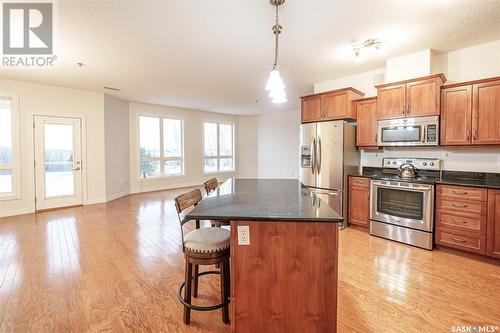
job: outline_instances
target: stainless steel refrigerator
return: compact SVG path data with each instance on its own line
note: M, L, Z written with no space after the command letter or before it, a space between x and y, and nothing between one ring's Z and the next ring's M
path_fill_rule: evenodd
M300 128L300 181L311 190L314 197L319 198L324 202L328 204L347 219L347 174L358 171L359 167L359 153L355 146L356 124L344 121L328 121L314 123L302 124ZM348 222L344 220L344 226Z

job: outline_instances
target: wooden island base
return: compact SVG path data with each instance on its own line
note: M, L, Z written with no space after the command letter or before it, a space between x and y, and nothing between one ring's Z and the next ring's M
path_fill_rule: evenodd
M231 221L231 332L240 333L250 332L254 333L277 332L336 332L337 320L338 224L321 222L257 221ZM250 245L238 245L237 226L249 226L250 234Z

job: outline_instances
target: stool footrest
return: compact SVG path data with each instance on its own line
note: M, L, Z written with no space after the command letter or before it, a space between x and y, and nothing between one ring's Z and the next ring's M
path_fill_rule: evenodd
M210 311L222 308L223 307L230 303L230 299L225 302L216 305L208 306L199 306L187 303L183 298L182 295L182 290L183 290L185 286L185 282L183 282L180 286L178 292L177 297L178 295L178 300L185 306L193 310L200 311ZM206 271L198 274L198 276L201 276L211 274L215 274L220 275L220 271Z

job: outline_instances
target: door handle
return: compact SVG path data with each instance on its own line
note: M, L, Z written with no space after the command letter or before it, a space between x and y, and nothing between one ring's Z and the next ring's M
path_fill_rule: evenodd
M322 138L318 137L318 151L317 156L318 154L318 159L317 168L318 174L320 174L321 166L321 156L322 150L321 143L321 139Z
M316 162L315 164L316 154L316 141L314 137L312 140L311 157L311 163L312 173L315 174Z
M74 171L77 171L82 169L79 167L73 168Z

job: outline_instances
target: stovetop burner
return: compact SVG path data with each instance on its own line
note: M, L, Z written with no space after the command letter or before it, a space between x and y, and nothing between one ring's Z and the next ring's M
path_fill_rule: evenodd
M409 158L383 158L383 166L382 173L377 175L372 176L372 179L411 183L434 184L440 177L440 159ZM416 175L412 178L404 178L399 176L399 171L400 165L410 164L414 166L416 170Z

